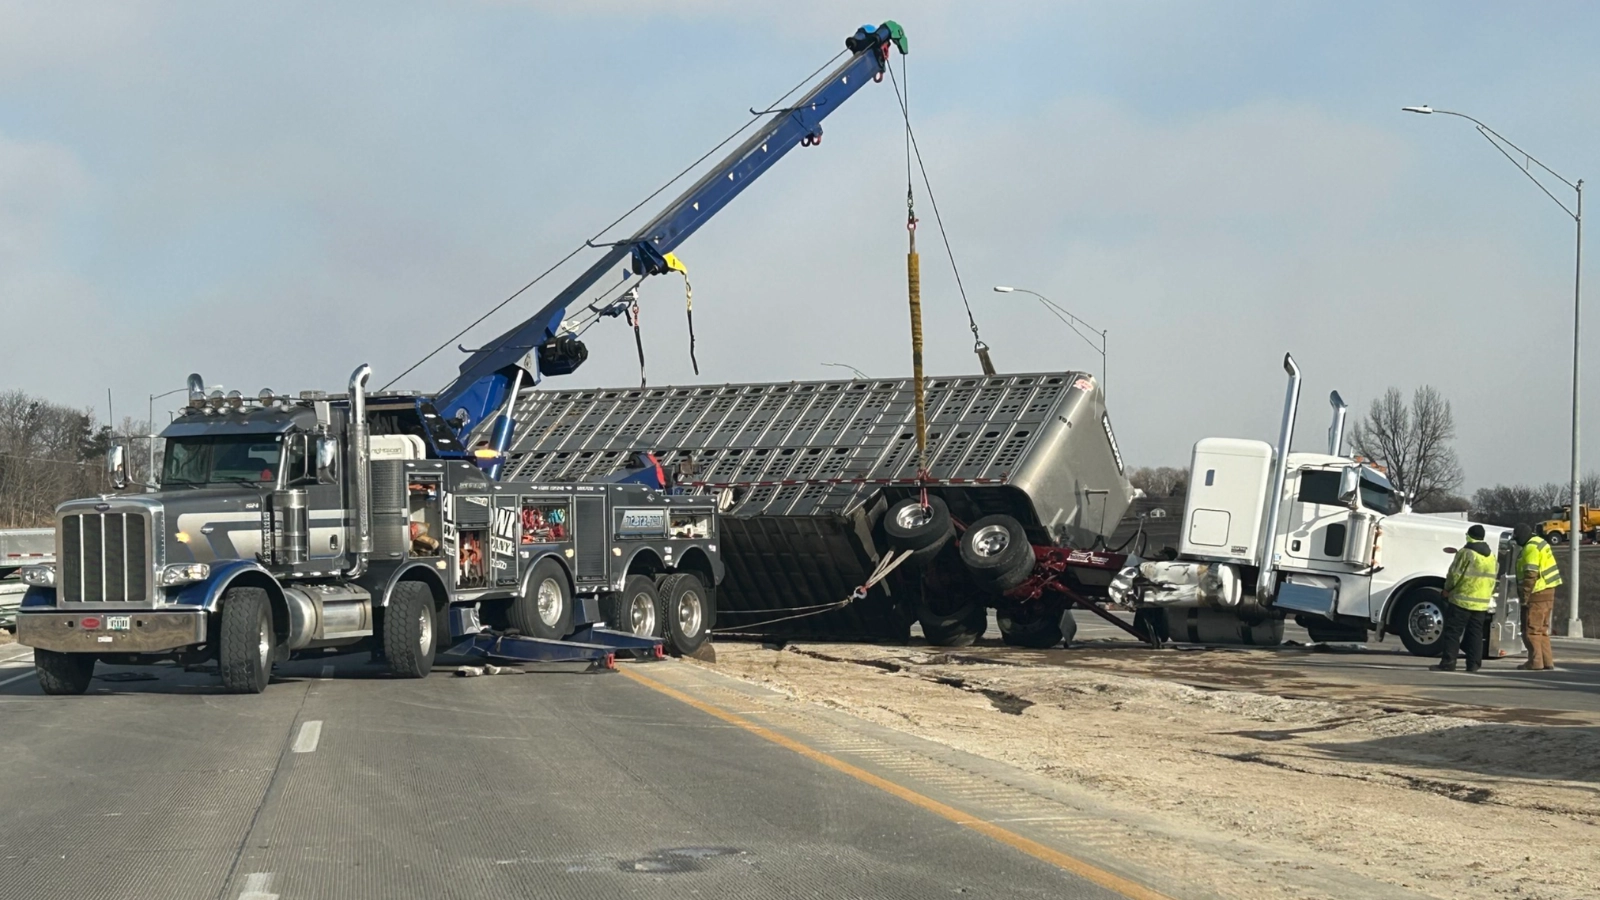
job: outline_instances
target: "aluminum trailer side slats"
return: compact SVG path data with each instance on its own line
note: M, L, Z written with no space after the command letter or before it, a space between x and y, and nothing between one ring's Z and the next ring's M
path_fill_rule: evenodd
M524 391L517 408L518 433L510 451L509 478L517 480L581 481L606 476L625 465L630 451L650 450L667 466L692 453L700 480L716 482L807 481L811 484L756 488L740 501L735 514L801 515L844 511L876 488L818 483L835 478L913 479L918 472L912 429L913 402L910 379L874 381L833 381L662 388ZM1077 380L1071 373L927 379L930 474L935 478L1000 478L1010 472L1036 443L1062 396Z
M719 591L720 628L741 627L785 610L838 601L865 579L879 557L871 529L885 502L912 492L918 472L911 379L885 379L611 389L526 390L516 404L517 432L508 452L508 478L552 482L596 481L629 467L633 453L650 450L669 472L692 458L694 483L742 485L724 514L722 552L729 561L729 579ZM925 380L929 426L928 473L956 516L968 522L988 512L1013 511L1044 541L1086 544L1114 528L1131 497L1099 387L1090 374L1069 372L993 376L930 377ZM892 584L875 591L872 603L754 631L903 638L910 620L903 597L891 599Z

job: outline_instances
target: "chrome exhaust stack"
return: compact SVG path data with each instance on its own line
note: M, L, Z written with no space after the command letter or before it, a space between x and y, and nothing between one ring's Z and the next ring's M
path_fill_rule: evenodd
M369 429L366 420L366 404L365 389L372 372L370 365L362 364L352 373L349 383L350 421L348 431L353 482L356 527L350 544L356 559L352 577L364 571L372 545Z
M1334 410L1329 432L1329 454L1333 456L1342 456L1342 447L1348 406L1337 391L1332 391L1330 395L1330 404Z
M1258 562L1259 571L1256 589L1257 602L1264 604L1276 593L1272 565L1275 560L1275 540L1287 470L1287 457L1291 445L1301 385L1301 373L1290 354L1284 356L1284 368L1289 377L1284 411L1270 488L1266 499L1265 522Z

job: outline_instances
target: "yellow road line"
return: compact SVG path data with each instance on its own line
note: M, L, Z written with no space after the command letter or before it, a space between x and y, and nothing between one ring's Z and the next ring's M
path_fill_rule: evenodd
M1133 900L1172 900L1165 895L989 822L984 821L899 784L888 780L712 704L700 700L636 672L631 665L618 668L625 676L638 683L803 756L881 790L954 823L982 834L1033 857Z

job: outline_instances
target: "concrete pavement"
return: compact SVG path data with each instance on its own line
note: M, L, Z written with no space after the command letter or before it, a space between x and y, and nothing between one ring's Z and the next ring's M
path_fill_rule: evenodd
M48 898L425 898L681 896L922 898L935 895L1097 898L1118 896L1058 867L618 674L586 675L572 669L462 680L440 671L420 682L384 678L353 657L286 665L263 696L222 695L212 677L170 670L100 667L102 676L157 674L151 681L96 680L90 696L45 698L29 676L0 687L0 753L6 772L0 815L0 895ZM26 672L14 646L0 647L0 682ZM667 674L680 663L640 665Z

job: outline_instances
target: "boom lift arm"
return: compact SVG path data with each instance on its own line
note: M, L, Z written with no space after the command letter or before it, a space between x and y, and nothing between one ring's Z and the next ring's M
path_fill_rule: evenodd
M821 121L869 81L881 80L893 44L905 55L907 42L901 26L891 20L877 26L864 26L845 42L852 55L793 106L764 111L775 114L772 121L752 135L628 239L604 246L606 253L532 316L475 351L461 364L458 376L435 396L433 406L447 417L464 445L468 433L477 429L496 409L505 409L488 436L495 453L503 455L514 427L510 416L523 372L532 370L535 384L542 375L567 375L587 358L587 350L575 336L557 334L568 307L629 256L634 270L642 276L666 272L665 257L794 147L820 144L822 137ZM499 464L493 465L490 476L498 478Z

